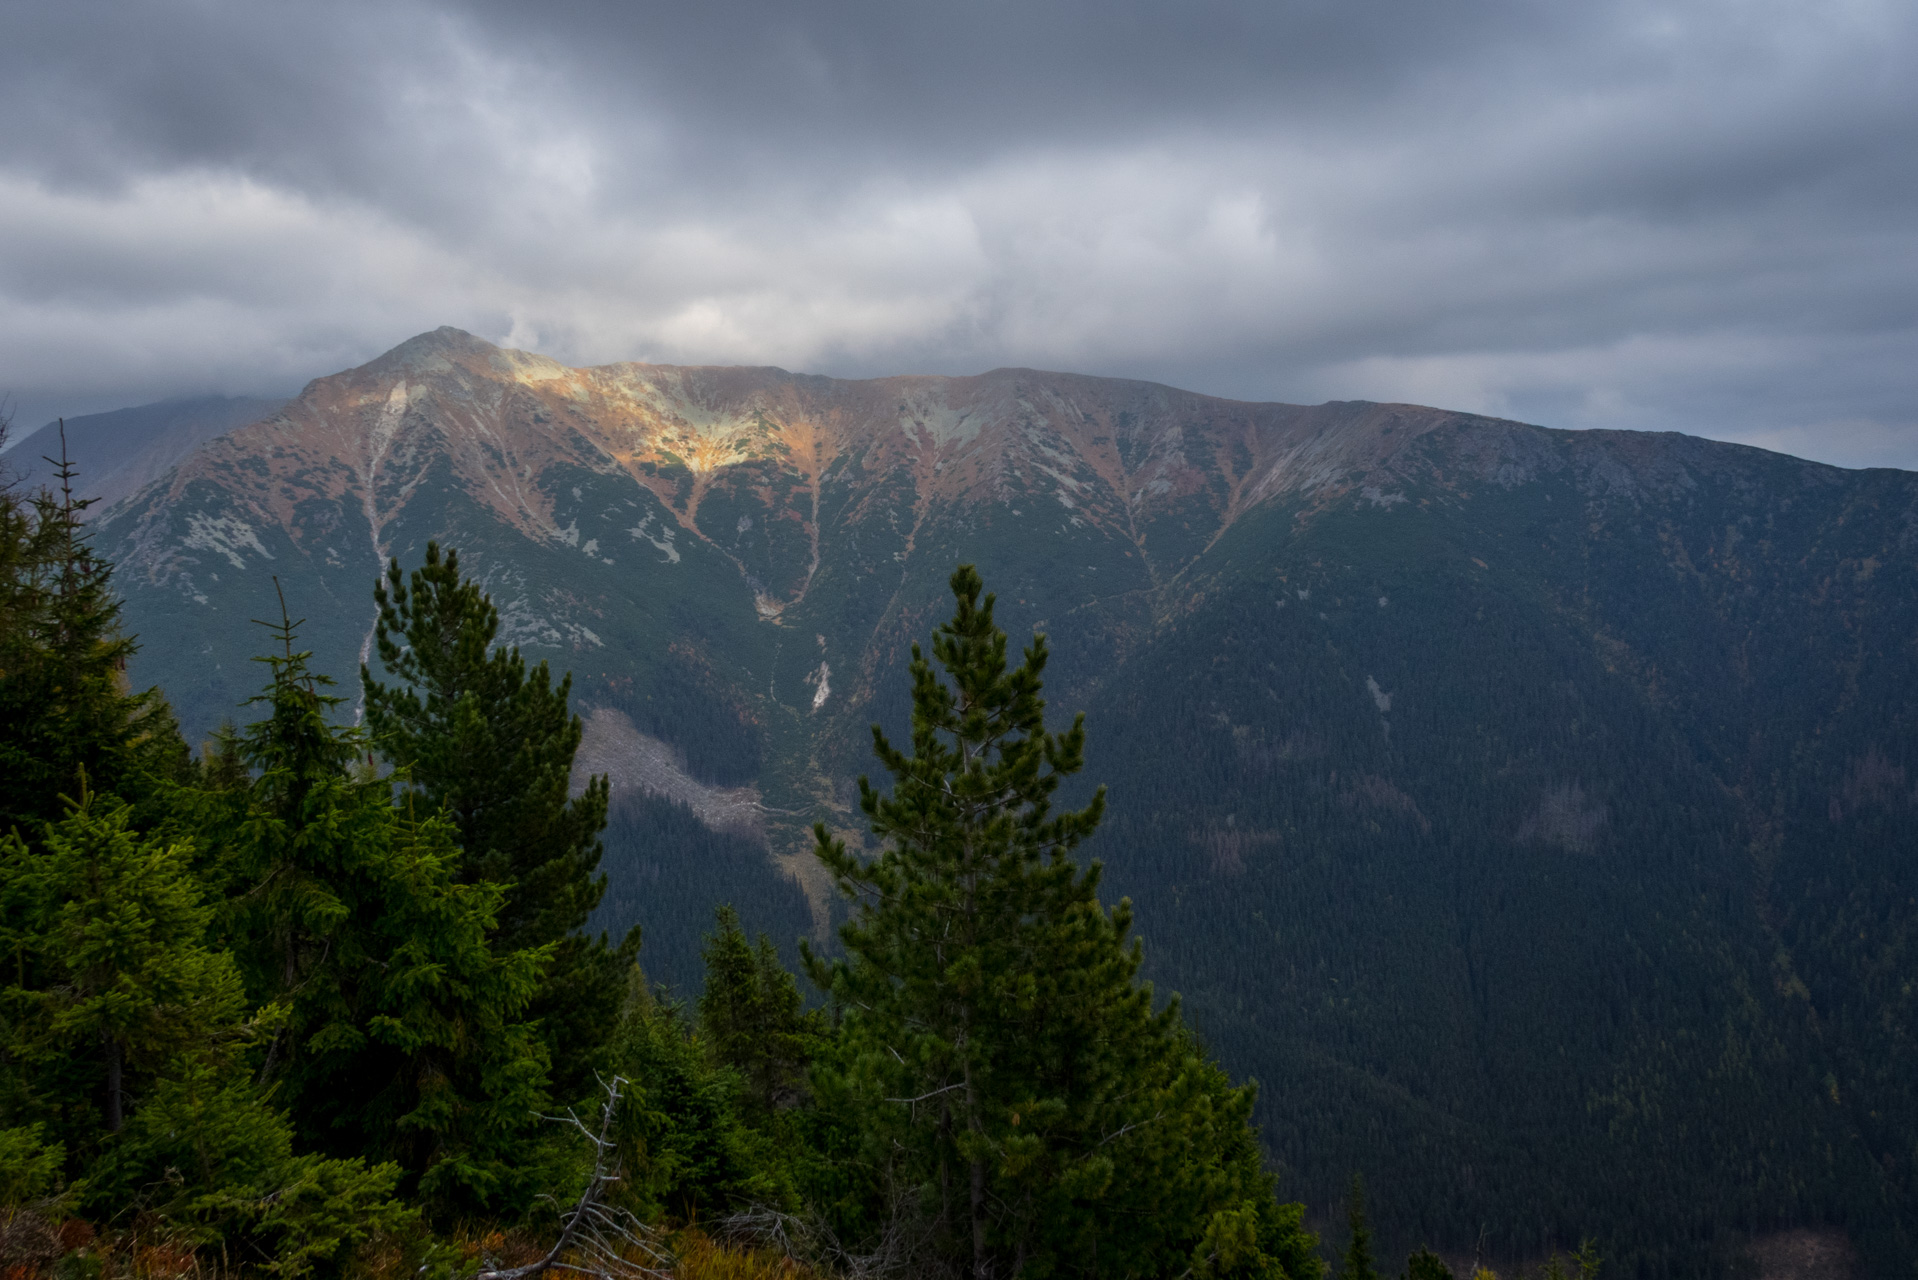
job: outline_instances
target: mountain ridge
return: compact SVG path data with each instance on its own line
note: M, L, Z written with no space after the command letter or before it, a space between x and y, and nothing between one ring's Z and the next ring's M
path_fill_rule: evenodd
M279 398L239 396L201 396L177 398L110 412L80 416L65 422L67 456L78 472L79 495L94 500L98 514L162 476L204 442L274 412L287 401ZM55 483L61 422L50 422L11 445L0 458L0 473L28 489Z
M718 545L699 525L698 510L719 472L744 464L778 466L817 498L824 446L838 456L855 448L908 471L918 519L932 501L1004 499L1004 468L1060 461L1055 444L1070 445L1071 471L1053 472L1054 496L1126 537L1160 577L1140 525L1156 514L1154 498L1211 498L1215 540L1244 510L1299 489L1333 502L1354 488L1339 481L1383 469L1419 436L1451 425L1474 424L1482 478L1510 485L1563 460L1514 434L1552 430L1420 406L1351 401L1309 407L1225 400L1144 382L1008 368L960 378L929 375L850 381L791 374L771 367L669 366L623 363L576 370L448 328L416 337L357 370L314 381L295 401L249 431L285 437L226 442L233 455L283 457L307 444L323 481L306 485L313 495L336 499L356 489L377 550L383 525L420 477L403 472L418 451L391 452L415 397L447 396L433 376L457 380L450 399L474 398L489 381L473 363L491 365L493 403L472 404L465 431L440 431L455 454L454 472L524 534L551 540L565 538L548 497L526 489L489 449L528 453L521 468L561 460L598 468L617 466L657 495L680 529ZM1235 415L1239 420L1200 433L1198 444L1220 468L1216 478L1187 463L1184 447L1189 422L1146 442L1146 454L1130 467L1110 422L1070 422L1075 407L1063 392L1122 389L1186 415ZM1683 484L1683 465L1698 466L1744 449L1666 433L1578 432L1585 448L1608 451L1621 466L1599 467L1595 479L1626 490L1654 480ZM1040 418L1052 438L1036 442L1004 439L976 447L981 418L1015 418L1020 411ZM289 528L293 513L270 500L285 476L255 486L253 509ZM509 395L527 401L513 447L498 426L475 415L510 413ZM794 588L790 577L756 593L762 608L783 610ZM342 379L377 382L385 389L376 408ZM1681 448L1690 454L1675 475L1651 475ZM169 502L200 470L190 463L172 478ZM816 533L813 511L782 510ZM900 406L895 424L874 406L893 400ZM1036 385L1051 414L1023 398ZM218 444L200 467L219 467ZM400 468L397 486L381 473ZM1383 487L1372 501L1393 502Z
M771 369L620 364L579 370L444 329L309 386L281 412L202 446L187 463L106 514L98 533L144 645L132 676L161 683L197 735L255 690L251 628L282 579L318 668L351 680L372 626L371 581L390 554L414 565L429 538L453 545L502 610L502 639L571 673L588 732L581 764L615 778L601 926L645 925L649 974L692 985L705 912L723 898L781 939L828 933L838 910L806 852L814 819L859 842L855 777L869 768L870 724L902 729L909 650L944 615L946 574L961 560L979 564L1009 634L1049 633L1048 700L1089 714L1088 781L1111 783L1109 819L1089 850L1138 906L1154 979L1179 992L1231 1069L1268 1081L1259 1112L1273 1157L1325 1221L1353 1168L1378 1188L1381 1238L1469 1249L1481 1223L1512 1258L1602 1233L1646 1276L1730 1268L1749 1233L1809 1221L1848 1231L1870 1258L1898 1258L1912 1238L1918 1139L1918 1000L1901 984L1917 953L1918 734L1918 473L1844 469L1682 435L1563 431L1419 406L1347 401L1308 407L1227 401L1148 383L1029 371L844 381Z

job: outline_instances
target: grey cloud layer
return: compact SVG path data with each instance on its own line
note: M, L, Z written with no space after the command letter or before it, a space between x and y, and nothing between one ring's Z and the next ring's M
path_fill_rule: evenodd
M1918 88L1918 12L1907 3L1402 4L864 3L262 5L204 2L10 7L0 56L0 381L26 419L176 392L273 390L363 359L416 331L449 322L565 358L773 363L852 376L1026 364L1148 377L1244 398L1406 398L1565 425L1677 428L1841 461L1918 467Z

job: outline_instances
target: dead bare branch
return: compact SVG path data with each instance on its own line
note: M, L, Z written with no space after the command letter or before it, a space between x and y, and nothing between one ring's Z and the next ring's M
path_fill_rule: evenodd
M880 1236L867 1251L856 1253L843 1245L824 1221L811 1215L803 1218L763 1206L756 1206L721 1220L716 1229L724 1237L759 1248L772 1249L792 1259L852 1280L945 1280L952 1270L932 1249L936 1222L898 1206Z
M481 1270L471 1280L529 1280L550 1270L607 1280L669 1280L672 1257L658 1242L656 1233L628 1210L607 1203L606 1193L621 1180L613 1124L627 1079L618 1076L600 1082L607 1095L601 1109L597 1134L569 1110L565 1117L544 1117L572 1125L594 1145L593 1172L574 1207L562 1215L560 1234L547 1254L533 1263L513 1268Z

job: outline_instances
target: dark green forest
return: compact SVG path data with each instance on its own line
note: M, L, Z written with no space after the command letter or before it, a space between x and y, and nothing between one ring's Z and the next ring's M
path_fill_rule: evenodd
M1909 1266L1913 1114L1908 1052L1917 827L1896 783L1907 774L1834 712L1859 696L1843 673L1870 669L1893 719L1910 714L1909 667L1868 650L1863 623L1808 634L1741 581L1716 601L1697 583L1666 593L1633 572L1660 536L1620 518L1590 551L1536 499L1481 498L1471 544L1517 566L1491 575L1450 537L1407 550L1408 531L1334 515L1272 554L1282 510L1214 550L1222 563L1204 582L1211 626L1164 633L1137 661L1164 675L1090 700L1104 741L1164 735L1178 752L1091 754L1115 798L1104 841L1117 881L1149 904L1154 976L1195 996L1187 1013L1227 1061L1262 1063L1260 1124L1280 1164L1314 1187L1366 1172L1395 1241L1457 1240L1461 1220L1537 1254L1592 1232L1641 1275L1736 1274L1746 1233L1842 1223L1884 1275ZM1222 820L1202 833L1176 821L1183 796L1203 791ZM1811 780L1845 776L1855 801L1842 815ZM1385 695L1373 716L1352 715L1370 680ZM1574 580L1524 569L1574 560L1586 571ZM1863 555L1807 537L1819 556ZM1807 742L1788 730L1804 721L1827 726ZM1220 954L1280 961L1221 967ZM1386 618L1416 619L1415 641Z
M364 721L352 723L347 689L309 663L297 598L259 625L258 694L200 750L185 742L160 691L130 689L110 565L93 552L66 474L61 489L0 499L0 1154L0 1263L9 1275L312 1274L531 1275L553 1265L604 1275L894 1275L1317 1278L1325 1268L1300 1204L1286 1202L1252 1126L1259 1089L1229 1080L1171 1001L1142 981L1130 905L1102 895L1100 866L1072 856L1105 815L1104 790L1062 809L1054 795L1086 762L1085 722L1046 728L1043 636L1014 655L970 566L952 576L952 615L912 657L910 739L872 738L884 784L860 787L877 854L854 854L821 825L816 848L846 902L837 946L804 954L810 992L723 899L727 860L749 856L665 808L613 810L604 781L568 788L582 725L568 707L570 681L496 643L498 614L448 550L379 582L375 661L358 673ZM600 864L609 817L661 849L659 875L625 879L621 894L655 894L700 937L703 972L648 976L640 934L590 936L582 928L609 891ZM1376 1275L1363 1248L1342 1274Z

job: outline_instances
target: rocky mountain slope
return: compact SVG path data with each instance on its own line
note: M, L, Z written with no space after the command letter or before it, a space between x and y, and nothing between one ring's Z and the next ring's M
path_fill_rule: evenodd
M386 555L413 565L429 537L454 544L503 609L507 639L571 672L590 729L582 763L615 778L606 923L644 922L649 972L691 982L706 911L724 897L782 936L827 929L834 909L805 852L815 818L851 832L871 721L903 724L908 650L945 613L945 577L960 559L979 563L1009 631L1052 637L1051 705L1089 711L1089 778L1112 786L1111 820L1089 850L1138 906L1154 977L1176 991L1230 1067L1264 1081L1260 1118L1289 1186L1328 1216L1350 1171L1366 1172L1385 1239L1530 1256L1589 1231L1645 1276L1732 1266L1749 1233L1803 1225L1843 1228L1870 1259L1895 1257L1911 1243L1918 1157L1918 996L1918 475L1845 471L1686 436L1564 432L1402 404L1240 404L1142 383L1028 371L848 382L763 370L620 365L578 370L443 329L310 387L278 413L212 441L108 514L99 531L144 644L134 677L164 684L191 732L203 734L251 693L277 574L318 660L350 690L374 619L370 585Z

